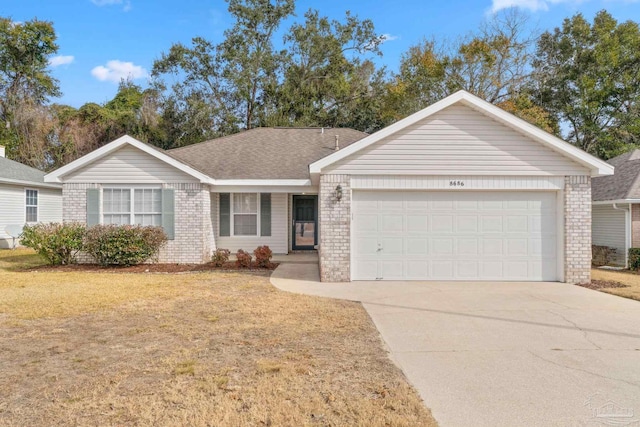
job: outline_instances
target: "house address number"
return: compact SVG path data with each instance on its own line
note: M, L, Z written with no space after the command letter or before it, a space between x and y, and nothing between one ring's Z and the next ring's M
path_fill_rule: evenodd
M449 182L449 186L452 187L463 187L465 186L465 182L464 181L456 180L452 180L450 181Z

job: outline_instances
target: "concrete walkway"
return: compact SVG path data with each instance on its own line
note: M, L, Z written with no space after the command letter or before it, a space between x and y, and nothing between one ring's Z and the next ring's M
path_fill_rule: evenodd
M317 264L282 264L271 276L271 284L284 291L343 299L361 301L387 344L391 356L417 390L441 426L640 426L640 303L563 283L362 282L342 283L320 283Z

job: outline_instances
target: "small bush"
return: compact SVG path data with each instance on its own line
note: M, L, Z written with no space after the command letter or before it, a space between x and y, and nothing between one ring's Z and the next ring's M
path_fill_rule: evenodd
M212 264L217 267L221 267L229 260L230 252L229 250L225 249L217 249L212 256Z
M236 254L236 266L240 268L250 268L252 259L251 255L247 252L241 249L239 249Z
M55 265L76 263L76 254L82 249L83 244L83 240L86 230L84 224L70 222L68 223L51 223L47 224L41 223L30 226L28 224L24 227L22 236L20 241L22 245L32 248L50 264Z
M269 247L265 245L266 246L261 246L257 247L254 251L255 261L257 266L265 268L270 265L270 261L272 257L272 251Z
M97 225L87 230L83 249L101 265L115 265L128 266L142 263L157 255L161 247L167 241L167 237L161 227L130 225Z
M615 258L616 254L616 249L608 246L592 245L592 264L595 266L602 266L607 265Z
M629 269L632 270L640 271L640 248L630 248L628 253L629 261Z

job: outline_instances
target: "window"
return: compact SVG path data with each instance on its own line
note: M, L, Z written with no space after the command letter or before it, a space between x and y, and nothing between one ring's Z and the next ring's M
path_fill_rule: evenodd
M258 195L255 193L236 193L232 195L233 202L232 205L233 231L234 236L256 236L258 231Z
M27 189L25 192L26 202L25 204L26 208L25 217L27 223L33 223L38 221L38 190L31 190Z
M162 190L154 188L145 188L127 189L109 188L103 190L103 224L136 224L145 226L150 225L158 226L162 225Z

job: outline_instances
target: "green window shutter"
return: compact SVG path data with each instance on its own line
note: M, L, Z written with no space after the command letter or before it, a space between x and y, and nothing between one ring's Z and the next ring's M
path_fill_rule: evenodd
M219 193L219 236L230 236L230 193Z
M91 188L86 191L86 223L89 227L100 224L100 190L95 188Z
M162 189L162 226L169 240L173 240L175 237L175 194L173 189Z
M260 193L260 212L261 236L271 236L271 193Z

